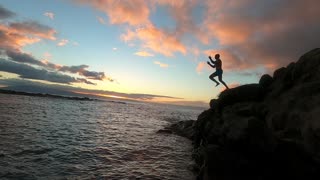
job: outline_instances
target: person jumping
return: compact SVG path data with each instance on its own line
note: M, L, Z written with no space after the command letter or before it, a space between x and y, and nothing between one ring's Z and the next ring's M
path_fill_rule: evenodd
M217 54L215 56L216 61L213 61L210 55L209 57L210 61L211 62L207 61L207 64L211 66L212 68L216 68L216 72L213 73L208 77L217 84L216 85L217 87L220 83L216 80L214 79L215 75L216 77L217 75L219 80L228 90L229 88L226 83L222 80L222 76L223 72L222 67L222 62L220 58L220 56L221 55Z

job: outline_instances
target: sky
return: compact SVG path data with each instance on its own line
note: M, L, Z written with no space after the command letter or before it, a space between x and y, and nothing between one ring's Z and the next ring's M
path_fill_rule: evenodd
M257 83L263 74L268 73L272 75L273 71L290 63L298 60L301 55L306 52L320 46L320 19L320 1L316 0L183 0L176 1L168 0L16 0L0 0L0 87L12 87L22 85L44 86L88 94L97 94L105 96L145 101L160 102L189 105L207 105L210 100L217 97L225 88L221 85L215 88L215 84L207 77L216 70L207 65L208 57L220 53L223 65L223 79L232 88L243 84Z

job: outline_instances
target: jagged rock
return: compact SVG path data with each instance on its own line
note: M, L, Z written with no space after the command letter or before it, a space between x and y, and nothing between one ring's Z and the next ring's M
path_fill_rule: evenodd
M218 100L216 99L212 99L209 104L210 105L210 109L211 107L212 109L216 107L217 105L218 107Z
M171 129L167 128L163 128L165 129L161 129L156 132L159 133L172 134L173 133Z
M172 125L163 129L157 131L157 133L163 133L172 134L172 133L185 137L189 139L193 139L194 134L194 130L193 125L195 121L193 120L188 120L184 121L179 121L179 122Z
M235 103L242 102L249 102L254 101L252 102L260 101L263 99L265 92L265 90L258 84L246 84L248 85L238 86L238 87L223 91L219 96L217 108L220 110L224 108L226 106L231 105Z
M194 135L194 132L193 125L195 121L193 120L188 120L186 121L181 121L177 123L172 125L171 128L173 132L181 136L185 137L189 139L192 139Z
M263 88L267 88L272 84L273 80L273 79L269 74L265 74L260 78L259 83L259 85L263 87Z
M193 143L194 147L193 156L199 168L199 179L234 179L238 178L255 179L320 179L320 57L320 49L318 48L305 54L296 62L275 71L272 77L268 75L263 75L258 84L250 84L223 91L218 98L210 101L210 108L199 115L197 121L193 123L194 133Z

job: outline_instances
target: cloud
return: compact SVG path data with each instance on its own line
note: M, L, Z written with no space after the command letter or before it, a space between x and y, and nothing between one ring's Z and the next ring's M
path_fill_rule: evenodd
M168 64L162 63L158 61L154 61L154 64L158 65L162 68L167 68L170 66Z
M214 57L215 54L220 54L220 58L222 61L223 69L229 71L239 71L246 70L252 68L254 68L258 65L254 64L253 64L247 61L247 59L243 58L240 57L233 53L233 51L228 49L214 49L210 50L206 50L203 52L207 57L210 56Z
M145 57L153 57L154 55L148 52L144 51L141 51L134 53L135 55Z
M9 49L5 51L5 53L8 57L10 60L20 63L24 63L36 65L43 66L46 64L44 64L40 61L36 60L34 57L29 54L21 52L17 50L11 49L11 50Z
M69 42L70 41L66 39L62 39L56 44L59 46L64 46L68 44Z
M9 10L5 8L0 5L0 20L3 19L10 18L16 15L14 12L12 12Z
M26 34L25 34L22 32L18 32L15 30L10 28L10 27L0 24L0 39L1 39L0 43L0 47L4 48L8 48L19 49L24 46L26 45L35 43L40 41L41 39L38 37L31 37Z
M175 27L174 32L173 34L181 39L184 35L188 34L189 36L192 35L196 37L201 33L201 31L198 25L197 18L199 18L200 17L195 18L195 16L200 16L198 15L194 15L194 10L198 7L200 7L201 1L197 0L182 0L178 1L166 0L158 0L160 1L155 1L154 3L160 6L164 6L168 8L168 11L170 16L175 22Z
M240 0L236 1L222 0L185 0L177 1L167 0L151 1L135 0L131 1L101 0L77 0L77 2L84 4L88 4L98 10L107 14L111 24L124 24L129 25L126 33L121 36L121 39L129 44L141 44L141 48L146 49L153 53L158 53L167 56L172 56L176 53L187 54L190 46L194 47L194 42L186 39L191 38L199 43L209 46L215 47L214 49L223 54L225 67L230 70L248 70L263 66L268 70L283 66L296 59L303 53L309 50L320 46L320 37L315 35L320 31L320 26L318 18L320 15L318 8L320 5L320 1L316 0L284 0L280 1L276 0L259 0L255 1L251 0ZM167 9L169 18L174 20L174 26L169 28L165 27L157 26L157 22L153 22L152 13L163 7Z
M101 17L97 17L98 22L101 24L106 25L107 24L103 18Z
M56 38L55 36L56 32L55 30L45 25L39 24L38 22L34 21L26 21L24 22L14 22L9 24L9 27L11 31L21 34L23 33L23 34L35 36L46 39L55 40Z
M21 91L32 90L32 92L47 93L49 92L55 94L59 94L56 92L61 92L65 94L69 92L74 92L79 94L85 94L86 96L90 95L97 96L114 96L121 97L134 100L152 100L158 98L163 98L180 100L181 98L169 96L156 95L152 94L146 94L132 93L130 94L111 91L99 90L94 90L86 89L70 86L66 84L60 85L62 84L43 84L43 83L26 80L16 79L0 79L0 83L3 85L9 86L6 88L9 89ZM0 62L1 64L1 59Z
M32 54L23 52L22 49L24 46L38 42L44 39L55 40L56 31L49 27L38 23L34 21L27 21L25 22L13 22L0 24L0 54L2 58L9 61L2 61L3 66L0 68L4 71L19 74L23 78L38 79L61 83L71 83L80 82L88 84L95 84L90 81L93 80L98 80L100 81L107 80L111 82L115 81L111 77L107 77L104 72L88 71L89 66L85 65L73 66L65 66L49 62L48 59L51 55L49 55L42 60L35 58ZM57 44L61 46L66 44L70 41L63 39ZM78 78L65 74L70 73L73 75L80 76ZM44 77L39 76L42 73ZM18 67L21 67L20 72ZM65 81L61 78L66 78Z
M59 71L63 72L67 72L71 73L78 74L92 80L101 80L99 81L107 80L111 82L112 82L115 80L110 77L107 77L104 72L98 72L86 70L86 69L90 67L87 65L80 65L76 66L62 66L56 69Z
M210 68L208 64L206 63L208 62L199 62L196 68L196 72L200 74L201 73L205 70L210 70Z
M117 51L119 49L115 47L111 49L114 51Z
M308 0L304 1L294 0L290 1L288 0L278 1L274 0L268 1L263 1L241 0L234 2L230 2L221 0L217 1L208 1L206 2L208 8L206 14L206 18L203 24L203 28L207 29L205 36L209 39L218 41L223 50L233 55L229 62L236 62L243 61L240 65L242 69L260 66L264 66L269 69L273 69L278 67L283 66L296 59L303 53L320 45L320 37L313 35L317 32L320 32L320 25L318 19L320 12L316 8L320 6L320 2L316 0ZM237 62L234 66L238 65Z
M133 26L137 26L147 24L149 23L149 18L150 10L148 7L147 1L143 0L132 0L128 1L110 0L102 0L104 1L98 0L76 0L74 1L81 4L85 4L89 5L98 10L105 13L109 18L110 23L113 24L128 24Z
M107 77L104 72L100 72L90 71L86 69L90 67L88 65L68 66L64 66L48 62L49 61L40 61L33 57L32 55L15 50L7 50L4 52L12 62L13 61L20 63L25 63L31 65L35 65L48 69L61 72L65 72L79 75L92 80L101 80L99 81L107 80L111 82L115 81L111 77ZM82 81L88 84L91 84L84 81Z
M37 80L43 80L51 82L66 84L76 83L80 83L95 84L91 82L85 79L77 78L63 74L60 74L59 72L44 70L46 69L39 69L29 65L23 64L18 63L10 61L4 59L0 59L0 71L3 71L17 74L22 78L32 79Z
M179 41L175 36L171 35L166 32L159 29L153 26L147 26L149 27L139 28L133 31L128 29L127 33L122 35L121 38L125 42L137 40L141 41L143 45L142 46L143 48L148 49L154 52L162 54L166 56L173 56L173 53L178 52L183 53L181 54L186 54L187 50L186 46L184 46L182 42Z
M176 15L179 24L182 19L186 21L180 23L185 24L188 22L190 25L187 27L181 28L177 28L177 31L182 31L179 34L183 35L184 30L196 29L191 22L191 18L185 15L191 12L191 8L193 3L190 5L189 1L183 1L183 3L169 3L169 1L155 2L151 1L139 0L124 1L112 0L105 1L97 0L75 0L75 2L82 4L86 4L91 6L100 11L104 12L109 18L109 22L112 24L126 24L130 27L127 33L121 35L121 39L129 44L136 40L140 42L143 48L167 56L173 56L174 52L178 52L183 54L187 53L186 47L180 40L177 36L178 32L170 32L166 30L156 27L151 21L149 16L152 10L152 6L155 4L166 5L168 4L178 8L172 9L171 13ZM183 7L187 7L185 11L183 17L175 13L178 9ZM100 17L98 20L101 21Z
M46 12L42 15L49 17L52 21L54 19L55 15L54 13L50 12Z

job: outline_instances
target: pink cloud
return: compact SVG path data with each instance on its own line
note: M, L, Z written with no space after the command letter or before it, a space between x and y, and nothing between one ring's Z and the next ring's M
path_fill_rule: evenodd
M214 1L206 0L207 7L208 7L202 27L207 33L202 34L202 39L210 41L218 41L221 48L224 52L224 56L229 60L225 63L227 69L237 69L238 64L240 69L253 68L263 66L267 69L273 69L285 65L294 60L297 60L301 54L311 49L319 46L320 39L309 35L320 31L320 27L318 20L320 13L317 9L320 5L319 1L315 0L299 1L300 0L286 1L270 1L262 3L258 1L248 0L230 1L220 0Z
M158 53L162 54L166 56L173 56L174 52L179 52L186 55L186 47L181 41L178 36L183 34L186 29L190 29L193 27L191 21L192 18L186 15L191 11L193 2L191 5L190 2L192 1L181 1L177 2L163 1L158 1L156 2L141 0L121 1L113 0L104 1L98 0L76 0L76 2L83 4L88 4L100 11L104 12L108 15L110 24L127 24L131 26L125 35L124 33L121 37L122 40L131 44L134 39L140 41L143 47L152 51ZM153 25L149 18L153 6L158 4L159 5L168 5L171 7L179 7L183 13L175 13L176 9L171 11L176 17L179 24L181 19L185 21L181 24L185 24L188 22L189 26L181 29L177 29L177 31L181 31L181 33L176 33L178 32L171 33L166 30L161 29Z
M20 32L7 26L3 25L0 24L0 37L1 41L0 42L0 46L6 48L10 48L19 49L24 46L29 44L33 44L40 41L42 39L36 36L26 36L28 35L23 32Z
M127 33L122 35L121 38L122 40L127 41L139 40L143 43L142 47L150 50L154 52L162 54L166 56L173 56L173 53L178 52L183 53L181 54L186 54L187 50L187 49L183 43L179 41L176 37L165 32L153 26L149 26L144 28L139 28L134 31L128 30L128 32Z
M124 1L110 0L74 0L77 2L90 5L96 9L105 13L108 17L111 24L126 24L128 29L126 33L121 36L121 39L129 44L141 45L141 48L149 51L153 53L157 53L172 57L175 53L188 54L190 49L200 43L210 46L217 47L222 56L226 70L239 70L252 69L263 66L267 69L272 69L283 66L296 59L306 51L319 46L320 39L313 35L320 31L320 26L318 22L320 1L316 0L286 0L278 1L274 0L266 1L242 0L233 1L225 0L182 0L178 1L166 0L153 1L141 0ZM168 16L175 22L175 26L168 29L157 26L156 22L152 22L151 16L159 7L165 8L169 11ZM204 17L195 17L194 12L200 7ZM196 42L185 40L191 36ZM200 65L198 69L205 66Z
M108 15L110 23L113 24L128 24L134 26L149 24L149 17L150 11L147 2L148 1L140 0L121 1L117 0L76 0L76 2L83 4L88 4L95 8L96 9L103 12Z
M213 49L211 50L207 50L203 52L207 57L210 56L214 59L215 54L220 54L220 58L222 61L223 69L229 71L237 70L238 71L254 68L255 66L254 64L250 64L245 58L241 58L241 57L233 53L232 51L224 49L218 50ZM207 60L209 60L208 58Z
M41 38L53 40L57 39L56 38L55 36L56 32L55 30L49 27L38 23L34 21L27 21L25 22L16 22L9 24L9 27L10 31L15 32L21 34L36 36L36 37Z
M203 72L204 70L209 71L211 69L207 63L208 62L201 61L203 62L199 62L196 68L197 73L199 73L199 74Z

